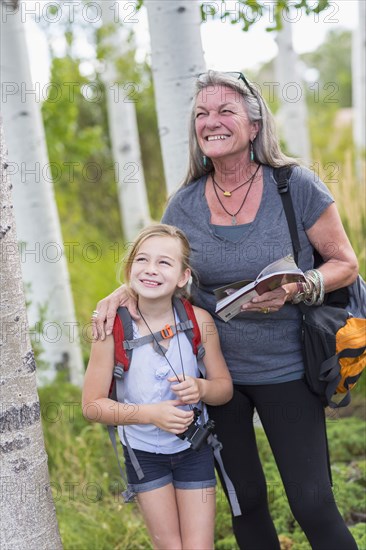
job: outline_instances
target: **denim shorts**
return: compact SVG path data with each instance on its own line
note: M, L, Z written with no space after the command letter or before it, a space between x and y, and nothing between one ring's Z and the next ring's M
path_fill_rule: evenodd
M143 479L139 480L130 459L129 454L125 446L123 446L128 484L128 488L136 493L150 491L172 483L175 488L182 489L203 489L216 486L216 481L214 467L214 457L211 445L206 444L198 452L189 448L180 452L172 454L157 454L134 449L135 454L138 460L144 475Z

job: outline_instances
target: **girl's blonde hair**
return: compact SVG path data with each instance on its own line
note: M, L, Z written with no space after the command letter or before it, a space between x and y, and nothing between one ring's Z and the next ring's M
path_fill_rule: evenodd
M264 99L258 90L253 88L249 89L245 82L232 74L212 70L200 75L196 82L190 121L189 136L189 167L182 184L183 186L213 171L213 165L210 159L206 157L206 164L203 160L203 154L198 144L195 127L195 106L197 97L201 90L208 88L209 95L219 86L224 86L233 90L243 102L250 122L258 122L259 126L258 134L253 142L254 155L256 162L274 167L278 167L289 164L299 164L297 159L285 155L281 150L276 131L274 119Z
M181 259L182 267L182 272L189 268L192 271L190 264L190 257L191 249L188 240L183 231L174 226L165 224L152 224L141 230L137 236L129 252L125 258L124 273L125 279L125 283L131 291L130 284L130 277L132 264L142 244L148 239L152 237L170 237L176 239L181 245L181 251L182 255ZM188 297L186 286L182 288L177 288L176 295L180 294Z

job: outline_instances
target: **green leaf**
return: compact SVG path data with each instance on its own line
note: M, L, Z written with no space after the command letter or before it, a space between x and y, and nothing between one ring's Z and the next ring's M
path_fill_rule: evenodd
M235 3L236 7L235 13L225 9L217 10L215 6L211 6L205 3L201 4L201 17L202 21L206 21L209 14L213 18L219 18L224 21L229 20L231 24L241 23L243 32L248 31L260 18L265 13L273 10L274 18L274 24L265 28L269 32L276 31L282 28L284 11L288 13L291 7L298 9L303 9L308 16L311 12L319 13L328 7L330 4L329 0L318 0L318 3L314 5L314 0L299 0L295 4L289 0L276 0L270 4L267 0L240 0Z

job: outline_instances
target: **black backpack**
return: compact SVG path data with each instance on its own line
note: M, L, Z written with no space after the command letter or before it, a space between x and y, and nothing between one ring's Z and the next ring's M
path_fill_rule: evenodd
M366 365L366 283L359 275L355 282L348 286L326 294L323 305L309 307L302 303L298 304L302 314L302 341L305 369L305 378L310 388L321 400L324 406L335 408L343 407L349 404L351 399L350 392L361 375ZM295 213L289 188L289 181L295 169L294 165L272 169L283 205L290 232L296 264L301 250L297 229ZM320 255L314 249L314 266L319 265L323 261ZM333 400L336 394L343 397L339 400Z

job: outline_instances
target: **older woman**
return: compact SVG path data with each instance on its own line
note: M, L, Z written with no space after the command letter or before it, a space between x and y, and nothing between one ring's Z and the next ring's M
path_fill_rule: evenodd
M216 432L223 445L222 457L226 471L234 486L242 514L233 516L233 528L240 549L279 550L278 538L268 510L266 483L258 454L253 426L254 409L258 412L282 478L291 509L313 548L317 550L351 550L357 547L338 510L331 490L324 413L322 404L306 385L300 338L300 312L293 302L320 303L325 293L349 284L357 277L357 260L344 230L335 204L327 188L311 171L299 166L291 173L290 190L295 210L301 246L299 265L307 274L307 284L299 289L296 283L288 284L254 299L242 308L242 313L225 323L215 315L214 289L240 279L254 279L266 265L292 251L290 234L272 168L297 163L282 153L275 133L273 119L263 99L241 73L220 73L211 71L198 77L191 121L189 171L183 184L170 200L163 217L163 223L176 225L186 233L192 248L191 263L199 278L192 288L194 301L213 315L219 331L223 352L235 385L234 397L228 404L212 408L209 414L216 424ZM106 329L110 330L117 306L127 300L123 287L98 304L97 326L100 335L104 333L103 322L108 317ZM321 254L323 263L313 271L313 248Z

